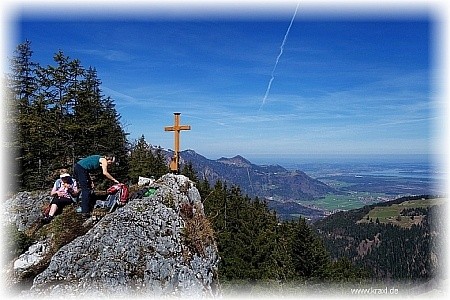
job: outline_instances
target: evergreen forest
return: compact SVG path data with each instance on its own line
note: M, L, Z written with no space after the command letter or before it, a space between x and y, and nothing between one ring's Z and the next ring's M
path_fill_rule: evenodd
M319 221L314 224L323 239L324 243L333 258L346 257L365 270L375 280L425 281L439 275L443 270L444 254L443 233L445 226L445 217L443 204L439 204L422 207L403 209L395 219L396 222L403 218L411 219L424 217L419 223L408 226L398 226L390 222L386 223L380 222L378 218L367 222L360 222L373 207L381 208L412 201L437 200L425 195L419 196L406 196L394 200L373 205L369 205L359 209L343 212L339 212Z
M284 282L290 281L313 282L342 282L363 280L368 274L358 267L353 267L352 263L346 258L332 260L330 255L320 237L304 218L288 221L281 221L274 211L269 210L268 203L257 198L252 199L242 193L238 186L230 186L218 180L212 188L207 181L199 180L196 176L192 164L188 163L181 172L196 183L204 202L205 212L213 227L218 245L221 262L219 273L221 279L227 281L255 282L273 280Z

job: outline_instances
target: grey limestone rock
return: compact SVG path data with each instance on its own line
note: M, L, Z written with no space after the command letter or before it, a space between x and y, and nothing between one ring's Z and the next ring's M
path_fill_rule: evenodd
M25 270L31 267L40 263L44 258L49 251L49 246L48 241L44 240L37 242L30 246L26 252L19 256L17 260L15 260L13 265L13 269L17 271Z
M32 226L37 221L42 217L42 209L44 205L50 203L51 199L49 191L41 191L39 192L21 192L6 200L4 204L4 208L3 212L6 223L10 223L15 225L19 231L24 231Z
M49 265L42 273L35 277L31 290L26 293L30 296L64 295L89 296L120 296L185 297L198 298L219 296L217 273L219 258L215 242L205 245L203 253L198 253L186 244L184 229L186 223L180 214L181 207L186 204L193 208L195 214L204 214L200 196L193 183L186 176L168 174L151 184L158 189L154 195L133 200L123 207L105 216L91 229L84 235L77 238L63 247L53 256Z

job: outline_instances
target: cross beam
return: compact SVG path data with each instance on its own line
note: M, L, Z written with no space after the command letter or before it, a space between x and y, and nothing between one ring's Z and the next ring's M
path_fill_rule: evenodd
M174 131L175 145L174 150L174 154L170 163L170 168L172 172L178 173L179 172L179 168L180 136L180 131L183 130L189 130L191 129L190 125L180 125L180 113L174 113L174 125L172 126L168 126L164 127L165 132L166 131Z

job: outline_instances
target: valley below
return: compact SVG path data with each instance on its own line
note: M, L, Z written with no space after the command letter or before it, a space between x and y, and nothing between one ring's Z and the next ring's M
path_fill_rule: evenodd
M300 199L298 202L302 205L324 211L325 214L329 214L339 211L345 211L376 203L389 201L403 196L420 195L444 195L444 190L443 181L446 174L433 169L431 164L426 162L395 162L390 161L386 162L354 162L314 163L300 164L294 165L294 168L300 168L310 176L322 182L335 189L337 193L330 193L324 196L316 198L312 201L305 201Z
M337 212L355 209L368 205L392 200L403 196L422 195L444 195L443 181L445 176L445 172L437 170L429 160L385 159L345 160L335 159L331 161L283 161L279 162L275 159L266 159L264 164L256 164L239 155L231 158L222 158L215 160L208 159L192 150L187 150L180 153L184 163L192 163L193 167L197 172L199 178L213 184L218 180L225 182L230 185L237 185L247 194L251 197L256 197L266 200L270 209L275 210L281 219L294 219L301 216L313 221Z

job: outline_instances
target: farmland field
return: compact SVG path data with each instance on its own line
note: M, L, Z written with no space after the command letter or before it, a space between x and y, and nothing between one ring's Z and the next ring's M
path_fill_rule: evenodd
M418 215L413 217L405 216L400 216L402 209L413 208L424 208L429 207L435 205L442 205L446 202L444 198L436 198L432 199L423 199L419 200L407 201L401 203L383 207L375 207L357 223L364 223L375 222L377 218L380 223L392 224L397 225L403 227L409 227L414 224L418 224L422 221L423 217L422 215Z
M326 163L307 163L294 165L295 167L301 169L310 176L323 182L336 190L336 193L327 195L323 197L308 201L299 200L298 203L313 208L319 209L331 213L342 210L347 210L359 208L363 206L376 203L389 201L403 196L416 195L443 195L443 186L442 181L445 177L445 173L438 170L429 162L425 161L377 161L358 162L348 162L338 161Z
M359 192L354 193L336 194L330 194L312 201L299 201L300 204L307 206L312 206L319 209L327 211L350 210L360 208L362 206L385 201L390 199L381 193Z

